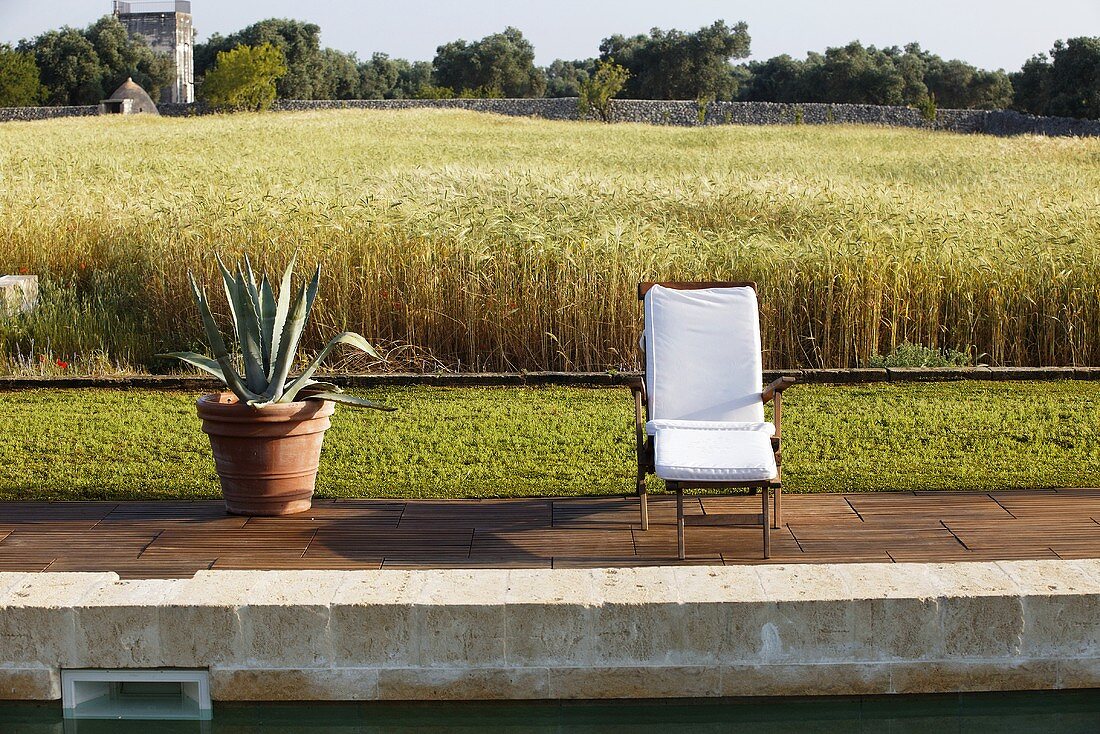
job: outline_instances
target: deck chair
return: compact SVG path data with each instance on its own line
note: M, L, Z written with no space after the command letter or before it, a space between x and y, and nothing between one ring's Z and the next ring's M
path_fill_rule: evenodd
M763 557L770 557L770 528L781 525L781 393L796 380L792 377L781 377L762 390L762 363L758 305L754 282L707 282L699 283L640 283L637 294L644 304L644 378L633 384L636 414L637 478L642 530L649 529L646 478L649 473L664 479L668 488L676 492L678 558L685 559L683 493L685 488L744 488L761 495L762 511L758 519L763 531ZM708 515L693 524L717 524L737 516ZM765 422L764 404L774 400L774 423ZM769 494L774 502L773 520L769 523Z

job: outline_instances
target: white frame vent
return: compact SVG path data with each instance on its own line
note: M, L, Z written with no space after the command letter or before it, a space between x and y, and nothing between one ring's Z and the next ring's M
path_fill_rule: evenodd
M63 713L66 719L175 720L210 720L212 716L208 670L168 670L162 669L140 670L71 669L61 671Z

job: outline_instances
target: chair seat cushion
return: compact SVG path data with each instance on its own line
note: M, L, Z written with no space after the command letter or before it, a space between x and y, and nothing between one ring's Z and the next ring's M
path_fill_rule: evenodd
M778 475L771 439L774 434L774 426L768 423L701 422L682 421L651 421L654 425L655 468L657 476L666 480L692 482L743 482L772 480Z
M775 435L774 423L766 422L699 421L674 419L655 419L647 422L646 427L647 434L653 436L661 428L679 428L701 430L764 431L769 437Z

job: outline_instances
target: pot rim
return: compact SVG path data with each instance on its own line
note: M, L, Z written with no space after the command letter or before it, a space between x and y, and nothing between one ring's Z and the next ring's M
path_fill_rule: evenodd
M241 403L230 390L201 395L196 402L196 408L199 415L203 420L238 422L268 422L301 421L327 417L333 414L335 407L335 402L327 400L300 400L287 403L274 404L263 408L258 408ZM226 397L230 397L231 401L222 401Z

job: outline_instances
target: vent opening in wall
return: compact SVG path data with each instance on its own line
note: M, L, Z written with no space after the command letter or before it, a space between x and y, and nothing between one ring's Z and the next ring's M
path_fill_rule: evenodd
M62 670L62 702L65 718L76 719L209 720L212 716L208 672L195 670Z

